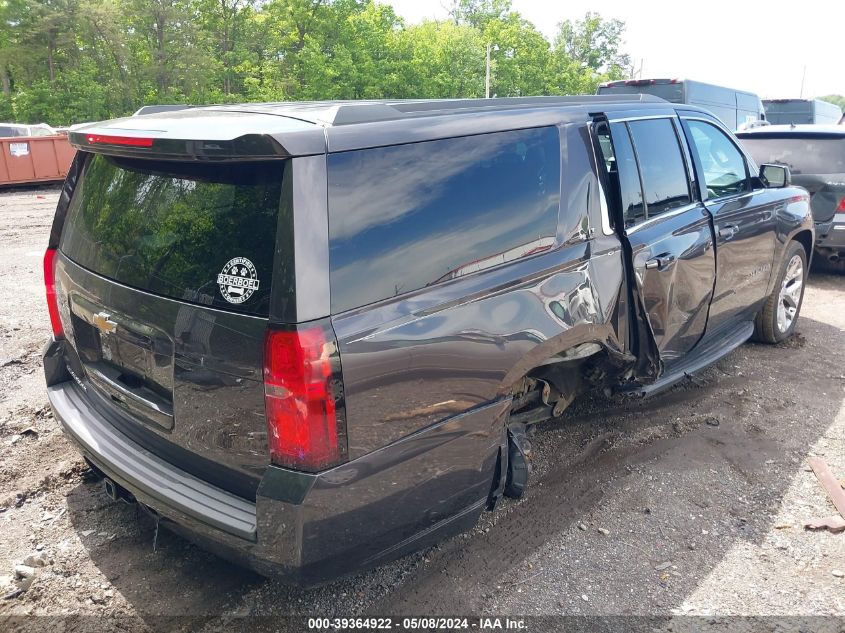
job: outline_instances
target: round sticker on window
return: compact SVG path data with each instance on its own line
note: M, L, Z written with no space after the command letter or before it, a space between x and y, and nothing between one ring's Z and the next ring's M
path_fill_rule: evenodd
M226 301L233 304L239 304L248 300L259 287L259 280L253 263L248 259L241 257L236 257L227 262L218 276L217 281L221 294Z

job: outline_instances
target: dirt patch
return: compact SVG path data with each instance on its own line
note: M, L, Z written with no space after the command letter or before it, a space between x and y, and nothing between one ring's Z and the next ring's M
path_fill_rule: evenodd
M163 616L196 616L211 629L233 616L474 613L555 614L845 614L844 579L833 572L845 571L845 535L804 532L801 521L834 513L805 460L811 454L823 455L837 476L845 476L845 380L841 360L845 355L845 276L816 274L811 277L796 337L778 346L748 344L693 379L654 399L617 401L598 395L578 401L564 419L537 429L533 436L535 468L527 496L518 502L505 500L470 532L383 567L309 591L264 579L216 558L172 534L163 531L153 551L154 526L133 507L109 501L57 427L47 406L38 356L48 333L41 278L41 259L58 191L26 190L0 195L0 264L8 274L0 276L0 292L13 299L0 303L0 597L0 614L85 614L133 618L98 620L100 630L144 630ZM16 594L15 565L43 558L27 591Z

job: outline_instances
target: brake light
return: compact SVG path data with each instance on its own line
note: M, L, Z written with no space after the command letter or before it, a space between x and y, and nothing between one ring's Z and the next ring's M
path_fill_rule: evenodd
M64 337L63 327L61 321L58 306L55 283L55 258L57 250L49 247L45 252L43 263L45 288L48 311L54 337L58 339Z
M87 140L89 144L103 144L124 146L145 147L152 147L154 138L145 137L131 137L111 135L89 134Z
M265 339L264 381L265 389L265 404L271 462L277 465L305 471L318 471L338 464L345 460L347 451L344 409L340 384L339 357L330 326L312 326L297 330L268 329Z
M845 197L843 197L836 208L835 213L845 213Z

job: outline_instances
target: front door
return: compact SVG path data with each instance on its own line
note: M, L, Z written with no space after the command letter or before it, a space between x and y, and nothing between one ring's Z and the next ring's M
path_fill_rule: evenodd
M773 263L777 205L783 203L761 186L754 188L745 157L730 137L717 123L698 118L681 118L691 148L705 206L713 216L717 263L717 276L708 325L708 334L716 335L739 322L753 319L767 293Z
M640 341L641 357L646 343L650 343L657 357L653 359L652 378L668 370L693 350L705 332L715 276L715 258L710 214L701 203L695 201L686 151L680 141L677 118L668 117L614 122L609 125L611 144L599 138L612 187L617 184L617 225L629 248L638 299L650 341Z

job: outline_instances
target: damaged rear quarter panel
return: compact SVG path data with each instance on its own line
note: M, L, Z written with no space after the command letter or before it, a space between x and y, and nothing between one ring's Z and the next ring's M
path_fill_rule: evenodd
M536 365L559 352L586 341L595 341L614 351L623 351L615 318L624 283L623 253L615 236L579 242L539 256L471 276L335 317L332 322L339 341L344 374L350 460L359 457L437 422L499 398L507 398L510 386Z

